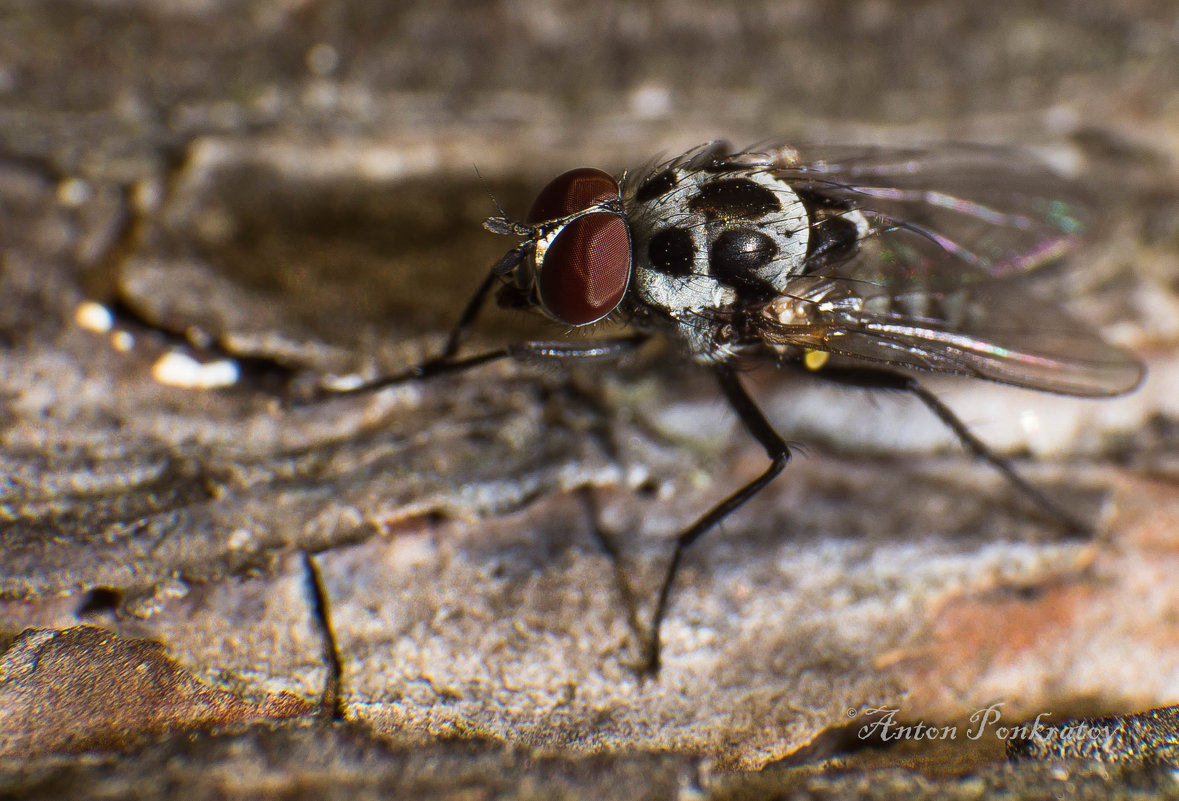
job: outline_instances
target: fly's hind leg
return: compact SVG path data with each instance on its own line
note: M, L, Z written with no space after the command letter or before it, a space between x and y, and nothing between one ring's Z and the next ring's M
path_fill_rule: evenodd
M959 417L935 395L914 378L905 374L877 368L843 367L825 367L807 374L835 383L858 388L906 392L916 397L944 424L975 457L988 463L1002 474L1008 483L1050 517L1058 521L1071 533L1082 534L1092 533L1092 526L1066 510L1033 485L1018 472L1010 460L996 453L969 430Z

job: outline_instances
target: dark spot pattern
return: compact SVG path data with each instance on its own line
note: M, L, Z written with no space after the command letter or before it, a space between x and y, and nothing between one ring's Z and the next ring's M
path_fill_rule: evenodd
M742 178L716 180L703 184L697 194L689 201L688 206L691 211L705 215L709 220L724 220L755 219L782 209L781 202L773 191L751 180Z
M710 251L710 272L715 278L735 288L751 290L760 294L775 294L771 284L756 274L757 270L766 266L776 257L779 251L772 239L762 232L748 228L737 228L724 231L713 241Z
M827 265L844 261L852 257L859 248L859 231L855 222L840 216L831 216L817 220L812 226L808 249L806 269L808 272Z
M648 245L648 256L651 266L662 273L673 276L685 276L691 273L696 251L691 235L687 230L675 227L667 227L653 236Z
M793 191L802 202L812 217L826 210L840 212L852 210L852 204L845 199L836 197L811 189L794 187Z
M677 185L677 178L673 170L665 169L643 181L636 193L635 198L638 202L646 203L661 197L671 191Z

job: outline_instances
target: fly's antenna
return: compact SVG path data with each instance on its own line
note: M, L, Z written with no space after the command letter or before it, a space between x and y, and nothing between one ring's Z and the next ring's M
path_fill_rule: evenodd
M532 235L533 230L531 226L517 222L511 218L499 203L486 180L479 171L477 165L471 163L476 175L483 184L492 202L498 210L499 214L484 220L483 225L484 229L494 234L521 236L527 237Z
M497 216L501 219L509 219L508 215L496 198L488 182L480 172L476 164L472 162L472 167L477 177L484 187L491 201L499 213Z

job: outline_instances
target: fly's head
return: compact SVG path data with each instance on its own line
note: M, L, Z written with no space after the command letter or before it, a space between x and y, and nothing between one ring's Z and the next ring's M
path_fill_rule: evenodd
M523 223L496 216L485 221L483 227L494 233L525 237L522 243L510 251L492 270L506 281L496 296L500 306L536 309L557 322L573 327L591 324L609 316L621 304L630 284L632 269L631 233L621 204L619 183L604 171L582 167L565 173L552 180L538 195Z

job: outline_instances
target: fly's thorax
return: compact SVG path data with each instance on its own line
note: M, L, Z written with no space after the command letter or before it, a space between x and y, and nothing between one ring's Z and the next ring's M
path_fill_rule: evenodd
M715 311L725 312L771 298L784 288L791 277L802 272L808 252L810 229L807 208L790 186L762 168L688 168L673 165L659 170L638 181L623 200L631 226L634 255L633 291L637 301L662 310L674 320L699 317Z

